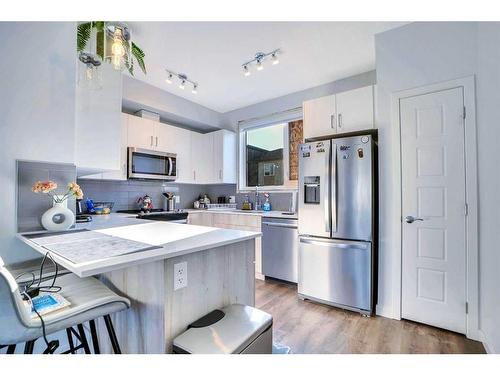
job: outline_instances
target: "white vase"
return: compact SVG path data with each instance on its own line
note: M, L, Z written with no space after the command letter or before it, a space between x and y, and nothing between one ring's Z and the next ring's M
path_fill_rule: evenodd
M74 224L75 220L75 215L71 210L67 208L67 199L61 203L53 202L53 207L48 210L42 215L41 222L43 227L47 230L52 231L56 231L67 230Z

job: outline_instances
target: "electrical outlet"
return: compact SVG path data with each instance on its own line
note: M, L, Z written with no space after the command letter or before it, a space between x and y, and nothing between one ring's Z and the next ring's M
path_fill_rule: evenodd
M175 264L174 265L174 290L177 290L185 287L188 285L187 272L187 262L183 262Z

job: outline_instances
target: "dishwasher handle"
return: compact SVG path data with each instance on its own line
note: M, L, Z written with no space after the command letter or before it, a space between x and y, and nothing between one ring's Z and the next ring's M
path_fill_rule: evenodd
M280 227L287 228L296 229L299 227L295 224L290 224L271 222L264 222L261 224L273 227Z

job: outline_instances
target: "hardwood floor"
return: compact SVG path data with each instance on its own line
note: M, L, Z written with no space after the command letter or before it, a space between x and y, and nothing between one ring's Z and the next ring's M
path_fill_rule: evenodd
M413 322L403 320L399 321L378 316L369 318L360 316L360 314L298 299L295 286L268 280L264 281L256 280L256 307L273 315L274 323L273 333L275 343L290 347L292 353L448 353L485 353L483 345L479 342L468 339L463 335Z

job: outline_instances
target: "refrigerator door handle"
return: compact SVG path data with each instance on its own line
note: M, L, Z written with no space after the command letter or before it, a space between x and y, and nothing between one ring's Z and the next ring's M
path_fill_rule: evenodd
M329 171L330 167L330 155L328 155L325 159L325 173L327 177L324 186L325 186L323 194L324 196L324 213L325 231L330 233L331 229L331 216L329 200L330 194L330 190L328 187L328 176L330 175Z
M369 250L370 248L369 243L354 241L344 240L346 241L334 240L336 241L328 240L324 240L317 238L308 238L300 237L299 240L302 244L303 243L320 246L333 247L345 249L352 248L350 249Z
M332 231L333 233L337 232L337 149L336 144L332 141L332 163L331 186L331 190L332 202L331 206L332 208L331 212L332 220L331 218L332 226Z

